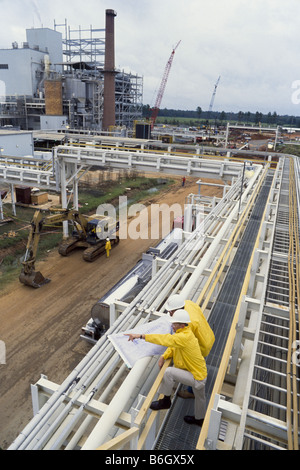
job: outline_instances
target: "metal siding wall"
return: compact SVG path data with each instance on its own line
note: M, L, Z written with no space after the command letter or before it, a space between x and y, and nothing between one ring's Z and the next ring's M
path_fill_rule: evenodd
M33 155L33 136L31 132L23 132L25 133L20 132L16 133L12 132L8 132L10 133L0 135L0 147L3 148L3 155L12 156L18 156L20 157L28 155Z
M46 28L37 28L35 29L30 29L26 30L27 41L32 49L33 46L39 45L41 51L46 52L47 48L48 52L52 66L56 71L61 72L63 67L61 65L53 67L54 65L63 62L62 41L62 34L56 31Z
M5 85L5 95L12 95L16 94L21 95L32 95L31 61L30 56L30 49L12 49L10 50L0 50L0 64L8 64L8 70L0 70L0 80L4 81Z

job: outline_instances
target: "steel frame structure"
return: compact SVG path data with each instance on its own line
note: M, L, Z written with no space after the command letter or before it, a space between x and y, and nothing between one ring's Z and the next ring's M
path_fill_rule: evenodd
M83 418L78 436L89 425L92 417L84 415L88 409L98 415L103 413L94 430L83 446L83 449L95 448L104 443L109 435L115 436L115 421L128 427L132 419L128 413L132 407L139 413L137 391L143 396L148 393L157 374L153 358L142 359L130 370L115 396L107 406L104 404L96 406L96 402L92 401L116 366L120 364L120 359L104 336L94 347L89 355L65 383L62 388L53 386L45 378L34 387L35 393L42 389L54 392L47 405L37 412L33 421L12 447L26 448L28 443L30 448L41 448L46 441L50 434L42 431L43 424L49 417L51 422L49 432L55 431L55 437L51 438L50 448L60 446L67 436L64 420L70 418L69 412L72 407L82 403L71 426ZM113 309L116 320L111 327L112 331L123 331L141 322L143 323L160 314L160 305L163 305L176 283L178 289L184 285L185 292L193 297L192 293L196 288L202 273L206 277L207 261L214 262L216 254L220 249L220 242L229 235L234 225L237 215L240 192L241 176L221 203L215 206L211 213L203 222L203 226L191 234L190 238L183 243L179 252L176 257L165 262L153 278L150 285L129 305L114 305ZM248 197L261 170L258 166L254 180L243 196L243 201ZM65 406L64 402L71 390L75 392L74 396ZM113 384L109 383L108 388L103 392L105 397ZM58 414L52 407L51 403L60 410ZM161 293L157 296L157 288L159 284ZM129 411L126 407L128 400L131 404ZM80 375L85 383L76 379ZM221 217L223 221L222 228L219 228ZM205 260L200 257L206 251ZM78 445L78 441L73 441L72 445ZM58 424L60 436L56 433ZM87 392L89 397L87 402L85 396ZM39 407L35 402L35 411ZM215 231L217 236L212 237ZM118 415L122 416L120 422ZM33 441L31 431L34 433ZM83 370L87 371L82 375Z
M124 74L118 73L115 77L115 94L116 116L116 126L123 127L125 126L128 129L133 127L133 122L142 116L143 98L143 78L137 75L130 73Z
M54 29L57 30L57 27L64 27L65 32L65 36L63 40L63 45L64 47L63 54L69 58L70 65L72 61L75 57L80 62L86 62L95 69L98 67L104 67L105 45L105 29L94 29L91 25L89 29L82 29L80 25L78 29L72 29L67 24L67 19L65 23L60 25L54 22ZM101 56L103 56L103 60L99 61ZM101 37L99 37L99 33L101 33Z
M298 442L297 411L295 405L299 396L299 364L293 372L295 389L291 392L292 400L289 412L294 420L292 427L288 415L285 361L264 349L275 347L279 355L287 351L286 344L291 326L289 313L291 302L295 302L290 292L291 280L287 281L285 270L276 271L274 267L277 260L287 263L288 253L282 253L282 237L291 232L287 210L287 190L292 172L299 176L299 163L295 158L283 156L278 163L244 280L243 286L208 407L204 424L195 449L218 449L269 448L277 449L296 448ZM57 187L61 189L63 207L67 207L66 188L72 184L75 196L79 175L95 165L101 168L132 168L149 171L228 179L234 177L234 183L194 231L184 237L177 253L168 260L156 260L151 281L130 304L115 302L111 307L112 325L108 333L124 331L163 315L165 302L171 293L180 292L200 304L208 319L213 305L239 245L262 185L268 165L256 165L254 174L241 195L242 164L234 162L148 153L140 150L109 150L79 146L59 146L55 153ZM105 334L61 385L53 384L44 375L32 388L34 416L9 449L109 449L129 447L133 449L154 449L161 430L158 412L149 412L149 405L156 395L164 370L157 375L156 358L141 358L132 369L128 370ZM293 199L293 211L299 218L299 180L295 177ZM293 226L292 246L299 244L298 220ZM296 303L294 342L299 337L298 308ZM290 256L293 273L300 255L296 252ZM275 280L281 287L276 290L277 300L271 290ZM233 388L232 395L225 390L228 383ZM287 161L294 161L287 174ZM292 428L293 440L287 437ZM289 302L281 302L289 295ZM226 432L220 432L225 423ZM119 388L112 394L117 383Z

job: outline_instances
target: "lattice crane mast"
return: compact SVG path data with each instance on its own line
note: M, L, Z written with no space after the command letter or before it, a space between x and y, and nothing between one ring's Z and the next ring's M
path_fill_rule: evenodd
M151 128L153 129L160 107L162 99L165 89L169 74L172 64L175 52L181 41L179 41L175 47L173 49L165 68L164 72L160 86L157 96L155 104L152 110L151 119Z
M209 113L208 118L209 120L210 116L213 106L216 93L219 82L221 77L219 76L214 88L213 94L212 95L210 104L209 109Z

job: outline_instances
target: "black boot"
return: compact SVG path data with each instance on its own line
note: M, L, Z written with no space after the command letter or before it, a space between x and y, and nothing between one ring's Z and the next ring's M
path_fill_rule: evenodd
M157 401L152 402L151 406L150 404L150 409L155 410L169 409L171 406L171 401L170 396L164 396L163 398Z
M195 424L199 426L202 426L204 421L204 419L197 419L193 416L184 416L184 421L188 424Z

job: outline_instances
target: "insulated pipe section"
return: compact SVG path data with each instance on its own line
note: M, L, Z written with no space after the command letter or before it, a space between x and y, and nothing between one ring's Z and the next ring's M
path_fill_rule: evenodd
M95 427L93 431L88 438L82 448L82 450L94 450L105 442L107 435L125 407L128 401L136 386L140 381L143 373L147 367L151 359L152 358L146 357L136 362L136 363L112 400Z
M196 285L199 281L199 277L203 272L207 264L207 257L211 258L218 247L224 235L228 229L233 219L237 216L238 210L238 203L235 207L231 212L217 236L215 238L208 250L206 256L202 259L190 278L182 289L181 294L186 298L191 298L193 295L193 291ZM262 171L262 167L258 166L255 173L250 182L250 183L241 198L243 202L253 187L255 182L259 175Z

